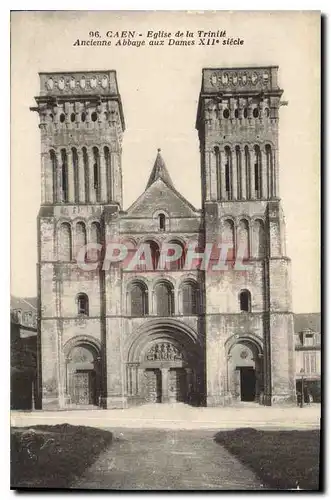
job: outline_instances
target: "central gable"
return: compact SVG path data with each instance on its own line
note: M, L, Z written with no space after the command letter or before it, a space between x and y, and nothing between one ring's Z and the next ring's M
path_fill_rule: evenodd
M193 217L198 215L196 209L179 193L173 188L168 186L161 178L159 178L149 186L146 190L131 206L127 211L127 215L139 217L152 217L156 210L166 211L169 215L169 217Z

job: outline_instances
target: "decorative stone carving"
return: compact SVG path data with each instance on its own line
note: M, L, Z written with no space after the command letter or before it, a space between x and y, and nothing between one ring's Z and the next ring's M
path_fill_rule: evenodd
M158 343L160 344L155 344L151 347L146 356L146 359L150 361L175 361L183 359L183 353L171 343Z
M271 77L269 69L244 70L240 71L227 69L228 70L219 70L215 71L211 74L209 78L210 84L214 87L218 89L226 88L243 87L249 86L262 88L270 86Z

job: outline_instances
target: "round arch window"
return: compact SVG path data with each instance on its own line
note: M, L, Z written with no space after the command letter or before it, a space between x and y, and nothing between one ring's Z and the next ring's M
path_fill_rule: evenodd
M98 113L94 112L91 114L91 118L93 122L96 122L97 120L97 114Z
M63 113L61 113L60 117L60 121L62 124L65 120L65 114Z
M230 115L230 113L228 109L225 109L223 112L223 117L226 119L228 119Z
M258 118L259 116L259 110L258 108L254 108L253 112L253 116L254 118Z
M71 116L71 122L75 122L76 116L75 118L75 113L72 113Z

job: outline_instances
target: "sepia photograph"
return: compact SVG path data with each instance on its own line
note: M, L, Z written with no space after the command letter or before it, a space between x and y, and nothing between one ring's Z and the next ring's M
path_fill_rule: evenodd
M321 359L320 244L321 12L315 11L11 11L11 289L10 312L10 489L158 491L320 490Z

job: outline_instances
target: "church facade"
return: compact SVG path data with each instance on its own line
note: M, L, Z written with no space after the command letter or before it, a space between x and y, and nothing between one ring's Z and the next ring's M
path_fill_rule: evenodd
M167 403L182 402L194 405L220 406L250 401L266 405L295 399L295 372L293 318L291 300L290 263L285 247L285 224L279 194L278 129L282 90L278 87L278 67L203 68L196 124L200 144L202 209L197 209L176 190L159 149L144 192L128 209L122 207L122 139L125 129L124 115L115 71L40 73L40 92L32 109L38 113L41 138L41 205L38 217L38 406L45 408L87 407L118 408L147 403Z

